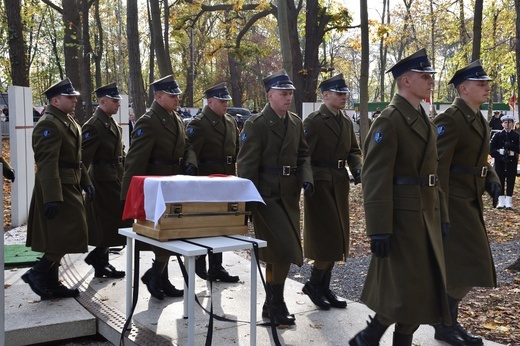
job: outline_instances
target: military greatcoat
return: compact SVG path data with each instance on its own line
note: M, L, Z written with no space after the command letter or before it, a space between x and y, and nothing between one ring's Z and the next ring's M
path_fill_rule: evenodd
M136 176L153 175L151 176L166 175L183 174L183 170L184 160L191 162L196 162L196 157L191 147L186 140L186 131L183 123L179 115L175 112L169 113L157 103L154 101L151 106L149 111L139 118L132 133L132 144L128 152L125 163L125 168L121 193L121 200L125 200L132 176Z
M47 105L44 115L40 119L33 130L32 143L36 167L35 184L33 191L29 213L27 229L27 245L35 251L59 254L72 253L83 253L88 251L88 241L86 215L82 193L82 188L91 185L86 169L80 165L82 159L81 146L81 129L73 118L52 105ZM48 220L44 214L44 203L61 201L59 212L54 219Z
M104 247L116 246L125 244L125 238L117 233L119 228L132 226L130 221L121 221L121 209L119 205L124 159L122 135L122 129L111 117L98 107L92 117L82 126L82 153L83 163L87 169L96 192L94 200L86 204L87 218L89 233L89 245Z
M441 193L438 185L432 186L428 184L394 184L395 179L411 179L419 177L426 177L437 172L437 154L435 126L428 120L423 109L417 110L403 96L395 95L390 104L372 125L365 140L365 156L362 174L364 205L366 216L367 235L391 234L391 248L389 256L385 258L372 257L361 299L372 310L394 321L410 324L428 324L451 321L447 301L445 269L441 230L441 219L447 221L446 210L441 214Z
M250 117L245 123L241 136L240 149L237 160L238 176L252 180L266 204L258 203L257 208L253 208L253 220L256 237L267 241L268 247L260 250L260 259L268 263L293 263L301 266L303 262L300 229L300 195L303 182L313 182L308 146L305 140L302 121L297 115L287 111L285 117L286 124L273 110L268 103L261 112ZM267 173L281 170L283 166L288 166L287 175L273 173Z
M304 198L304 251L305 257L322 261L334 261L345 260L348 255L350 238L349 219L349 197L350 181L346 167L346 161L352 173L362 168L361 152L354 133L352 120L341 112L335 116L324 103L319 110L310 114L304 121L305 137L308 144L311 157L315 192L313 196Z
M201 114L197 115L188 125L188 139L198 160L191 163L198 167L198 175L223 174L232 175L236 175L235 164L239 146L237 124L234 118L230 114L225 114L221 117L214 113L209 106L205 106Z
M448 203L451 227L449 235L444 242L448 285L479 286L489 287L496 286L496 278L495 269L483 218L483 207L482 196L485 191L485 185L494 182L499 183L498 176L487 160L489 152L490 130L480 111L474 112L467 103L457 97L451 107L437 117L434 121L438 128L439 178ZM479 174L470 174L453 172L454 167L480 167ZM480 174L482 167L488 169L485 177Z

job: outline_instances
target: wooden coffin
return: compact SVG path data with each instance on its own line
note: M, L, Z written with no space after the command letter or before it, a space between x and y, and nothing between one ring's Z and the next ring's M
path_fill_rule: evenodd
M137 233L161 241L176 239L238 234L246 234L248 230L245 220L245 215L250 213L245 211L245 202L234 203L222 202L190 202L188 203L166 203L166 210L159 220L156 227L152 221L144 220L137 220L133 225L133 230Z

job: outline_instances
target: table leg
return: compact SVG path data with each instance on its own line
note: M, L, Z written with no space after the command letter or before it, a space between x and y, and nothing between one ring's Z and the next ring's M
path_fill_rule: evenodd
M195 298L195 256L187 256L185 262L188 266L187 270L188 274L188 291L185 290L185 309L186 307L186 291L188 295L187 298L188 308L187 306L188 326L188 346L194 346L194 336L195 318L194 314Z
M126 306L126 318L128 319L131 313L132 303L132 294L133 272L133 268L132 270L133 262L133 247L134 243L133 238L127 237L126 248Z
M253 249L251 249L251 293L250 324L250 346L256 346L256 331L257 299L257 265L256 267L257 259Z

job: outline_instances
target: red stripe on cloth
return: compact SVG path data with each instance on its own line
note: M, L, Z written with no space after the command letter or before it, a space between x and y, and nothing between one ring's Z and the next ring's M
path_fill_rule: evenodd
M125 204L122 218L123 220L130 219L146 219L144 207L144 182L147 176L133 176L127 194L127 198Z

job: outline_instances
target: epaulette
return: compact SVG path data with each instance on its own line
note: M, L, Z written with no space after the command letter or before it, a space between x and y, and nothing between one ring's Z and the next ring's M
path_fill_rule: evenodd
M253 122L257 119L263 116L265 114L261 113L257 113L252 115L246 120L249 121Z

